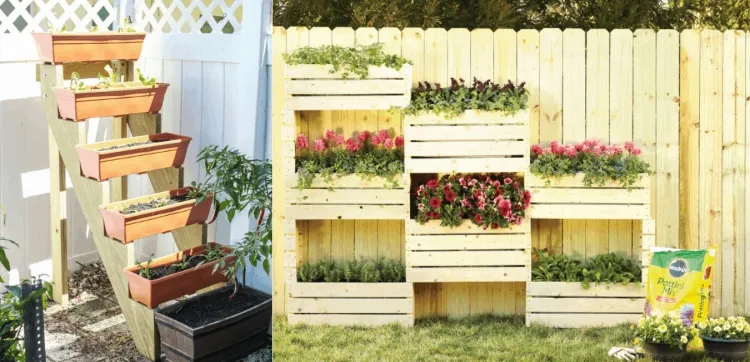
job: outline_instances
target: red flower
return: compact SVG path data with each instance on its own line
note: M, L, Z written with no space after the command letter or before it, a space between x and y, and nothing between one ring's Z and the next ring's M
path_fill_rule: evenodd
M385 139L389 138L388 131L384 129L378 132L377 136L381 141L385 141Z
M537 144L534 144L531 149L533 153L538 154L536 155L541 155L543 152L543 148L541 145Z
M481 214L476 214L474 220L477 225L481 225L483 221L483 219Z
M329 129L325 131L325 138L330 141L331 140L332 140L335 138L336 134L334 130Z
M427 187L431 189L435 189L438 185L439 184L437 179L434 179L427 182Z
M632 155L633 155L637 156L641 154L641 149L635 148L631 151Z
M440 207L441 203L440 199L435 197L434 197L430 199L430 207L436 209Z
M309 144L307 136L303 134L299 134L296 141L298 150L299 149L304 149L308 148Z
M512 212L511 208L511 204L509 200L505 199L500 202L499 208L500 214L504 217L508 218L510 217Z
M363 131L357 135L357 137L361 143L362 143L366 142L369 138L370 137L370 133L367 131Z
M493 229L497 229L499 228L499 224L493 222L491 225L492 230Z
M456 197L456 194L451 190L449 188L445 194L445 197L446 201L450 203L454 201Z
M361 146L360 142L350 137L346 142L346 149L351 152L355 152L359 151Z
M505 184L507 185L512 183L513 181L513 180L509 178L505 178L504 181Z
M530 203L531 195L530 191L526 190L524 190L523 197L524 208L528 208Z
M321 152L326 150L326 145L324 140L323 139L319 139L315 141L314 148L315 151Z
M397 148L403 148L404 146L404 137L402 136L398 136L394 138L394 142Z
M519 217L515 219L515 224L517 225L521 225L523 221L523 218L519 216Z

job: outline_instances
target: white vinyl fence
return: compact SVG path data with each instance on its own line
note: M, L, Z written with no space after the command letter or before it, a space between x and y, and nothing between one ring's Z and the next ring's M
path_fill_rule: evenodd
M64 25L68 30L85 31L92 25L113 29L128 15L137 27L149 32L137 68L170 85L162 111L162 130L193 137L184 169L186 183L205 178L205 172L194 160L201 147L214 144L238 148L250 157L262 159L270 156L267 128L268 119L267 40L270 27L270 0L216 0L207 5L201 0L166 1L120 0L0 0L0 78L3 84L0 88L0 202L7 211L7 225L0 227L0 235L19 242L19 247L10 246L8 252L12 267L10 283L34 275L51 274L49 210L49 181L47 135L47 122L43 117L39 97L39 85L35 80L35 69L38 59L30 32L48 30L48 22L58 29ZM97 260L98 256L73 190L69 187L67 204L69 264L73 269L77 263ZM247 220L237 217L231 226L223 215L209 229L209 240L227 244L237 242L250 226ZM160 256L176 250L171 235L167 234L136 241L139 257ZM109 119L88 120L88 142L109 139ZM147 176L129 176L129 198L153 192ZM260 269L247 271L248 284L270 292L270 278Z

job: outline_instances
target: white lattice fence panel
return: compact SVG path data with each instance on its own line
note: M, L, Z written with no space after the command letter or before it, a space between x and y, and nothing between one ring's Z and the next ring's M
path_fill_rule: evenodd
M76 31L80 32L87 31L93 26L103 29L112 29L116 24L117 16L113 0L0 0L0 34L21 34L48 31L50 23L56 30L64 27L69 31Z
M166 0L162 1L138 1L136 8L136 25L145 31L157 33L238 33L240 29L242 13L242 0Z

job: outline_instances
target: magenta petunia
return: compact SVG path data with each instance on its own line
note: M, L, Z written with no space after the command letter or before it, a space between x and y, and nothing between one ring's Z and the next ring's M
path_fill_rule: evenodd
M296 143L297 145L297 149L305 149L309 147L309 144L307 136L303 134L299 134L297 137Z
M317 141L316 139L314 146L314 150L318 152L322 152L326 150L326 144L324 140L322 139L318 139Z

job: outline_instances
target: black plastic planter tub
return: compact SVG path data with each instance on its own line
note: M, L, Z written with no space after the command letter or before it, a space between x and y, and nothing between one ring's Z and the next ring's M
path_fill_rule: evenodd
M246 297L263 299L260 303L248 309L214 322L199 327L193 328L172 318L170 314L178 312L192 303L205 303L207 299L217 294L230 294L234 287L230 285L226 287L192 297L170 306L157 309L154 314L161 340L162 351L166 357L166 361L173 362L203 361L220 362L224 361L233 362L245 357L267 343L268 339L267 332L271 321L272 311L272 305L271 296L267 294L249 287L243 287L233 299Z
M709 356L724 361L746 361L748 356L748 349L750 345L750 341L730 340L701 337L704 345L704 349L708 352Z

